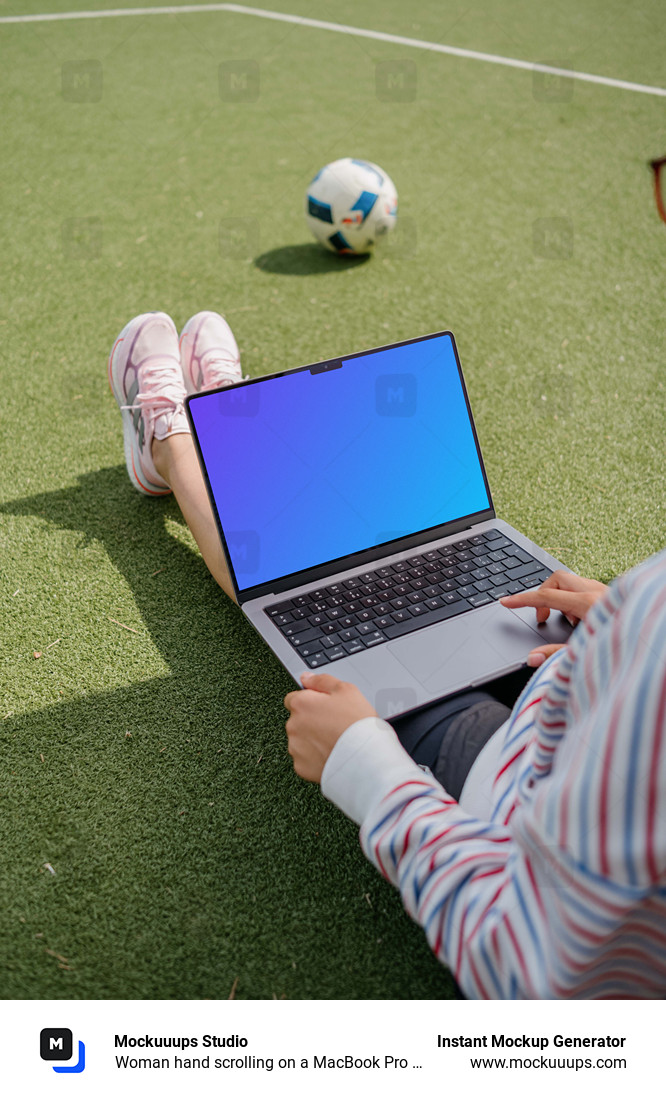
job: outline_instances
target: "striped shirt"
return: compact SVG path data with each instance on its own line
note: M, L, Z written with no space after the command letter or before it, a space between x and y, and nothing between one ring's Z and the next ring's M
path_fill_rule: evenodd
M375 718L353 724L336 745L321 778L323 792L360 822L362 848L386 878L399 887L407 911L421 925L436 956L451 968L467 996L483 998L630 998L666 996L666 558L666 550L616 580L572 635L569 643L536 671L499 735L502 739L487 821L470 815L407 757L388 725Z

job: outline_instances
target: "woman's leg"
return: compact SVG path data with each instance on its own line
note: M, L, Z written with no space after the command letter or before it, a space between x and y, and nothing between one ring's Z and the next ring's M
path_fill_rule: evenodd
M474 761L490 739L510 716L512 708L533 673L533 669L522 669L485 685L483 689L461 692L438 701L426 707L393 720L392 724L404 748L418 764L427 765L453 798L458 798Z
M223 553L219 536L191 435L180 433L153 440L152 457L156 470L173 491L184 518L201 552L209 571L226 594L235 602L236 598Z

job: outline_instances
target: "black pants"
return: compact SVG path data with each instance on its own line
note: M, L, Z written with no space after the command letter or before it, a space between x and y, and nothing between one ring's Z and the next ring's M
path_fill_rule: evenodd
M483 747L510 715L512 707L532 674L532 669L522 669L485 685L482 690L471 690L447 697L419 710L394 720L392 724L403 746L417 763L427 765L441 784L453 798L458 799L472 765Z

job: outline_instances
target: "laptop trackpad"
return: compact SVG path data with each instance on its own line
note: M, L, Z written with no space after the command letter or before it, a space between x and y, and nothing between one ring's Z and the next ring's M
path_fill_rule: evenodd
M497 603L406 636L389 644L388 649L413 676L430 692L436 694L457 690L480 679L487 679L525 661L528 652L542 641L539 632Z

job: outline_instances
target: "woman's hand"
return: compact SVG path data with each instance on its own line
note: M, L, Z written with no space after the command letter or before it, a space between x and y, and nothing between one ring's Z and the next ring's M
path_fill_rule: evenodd
M320 783L324 766L337 740L352 723L364 717L375 716L377 712L354 685L337 679L329 674L306 673L300 676L305 690L291 692L285 697L284 704L290 714L286 724L288 740L288 750L293 759L295 772L302 778Z
M501 598L500 602L508 608L535 607L537 623L543 623L548 619L551 609L561 611L573 626L585 618L589 610L607 590L608 586L600 582L582 577L564 570L557 570L537 589L519 593ZM538 667L553 653L564 646L549 644L534 648L527 657L527 664L531 667Z

